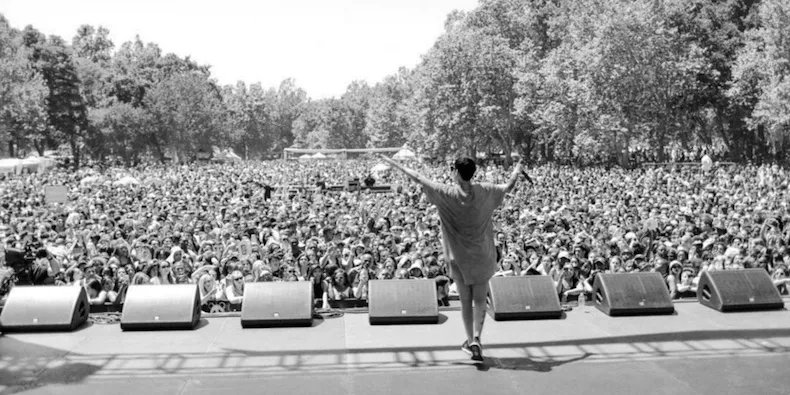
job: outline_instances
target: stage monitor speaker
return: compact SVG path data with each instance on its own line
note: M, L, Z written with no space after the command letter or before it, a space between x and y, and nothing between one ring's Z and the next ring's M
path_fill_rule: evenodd
M11 290L0 315L0 329L4 332L59 331L73 331L87 321L91 307L84 287L64 286L15 286Z
M266 327L311 326L313 321L314 304L313 287L312 282L262 282L245 284L244 294L241 312L241 324L243 328Z
M594 283L592 299L595 306L600 310L610 316L639 315L651 315L670 314L674 313L674 306L671 300L667 286L661 274L656 272L648 272L644 273L629 273L601 274L597 275Z
M784 308L784 301L767 272L763 269L742 269L744 270L707 271L702 273L697 289L698 300L701 304L722 312L780 309Z
M180 284L178 285L134 285L128 288L122 312L120 325L122 330L158 330L181 329L194 329L200 320L201 312L200 295L196 284Z
M495 320L512 320L558 318L562 317L562 309L555 285L552 279L547 276L525 276L523 277L493 277L489 283L490 307L489 311Z
M412 279L414 280L370 280L368 287L369 321L370 325L387 324L435 324L439 322L438 304L436 283L431 280Z

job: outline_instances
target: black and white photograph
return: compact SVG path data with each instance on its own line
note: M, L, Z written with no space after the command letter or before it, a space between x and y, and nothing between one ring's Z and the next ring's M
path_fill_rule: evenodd
M206 1L1 0L0 5L0 394L494 394L790 394L790 2L783 0L383 0Z

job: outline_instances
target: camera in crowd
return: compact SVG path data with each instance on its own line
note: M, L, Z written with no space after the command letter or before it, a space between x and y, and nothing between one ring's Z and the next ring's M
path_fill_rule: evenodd
M20 285L35 285L32 273L36 259L49 257L46 249L42 248L39 243L30 243L22 250L13 248L5 250L5 260L6 266L12 270L13 276L10 280L13 284Z

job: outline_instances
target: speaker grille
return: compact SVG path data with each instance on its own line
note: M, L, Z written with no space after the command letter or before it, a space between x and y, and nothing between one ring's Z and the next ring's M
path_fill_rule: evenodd
M314 301L312 282L262 282L245 284L245 289L241 317L241 324L243 328L254 327L287 326L311 326L314 310L313 302Z
M780 309L784 307L784 303L778 291L767 272L762 269L743 269L745 270L712 271L703 273L698 286L698 301L704 305L720 311L735 311Z
M39 331L66 331L73 330L86 322L88 318L89 304L86 291L83 287L57 286L15 286L10 293L0 316L0 327L4 332Z
M489 285L491 312L495 320L535 319L540 318L561 318L562 311L558 295L552 279L547 276L526 276L524 277L496 277L491 279Z
M438 302L435 282L430 280L373 280L369 281L369 324L427 323L438 323L439 318L438 307Z
M662 276L658 273L632 273L600 274L596 277L593 289L593 304L601 311L611 316L626 315L673 314L674 306L670 298L669 293Z
M193 284L182 284L178 285L136 285L129 288L126 296L121 319L121 330L127 330L194 329L199 321L201 315L200 304L200 297L197 285Z

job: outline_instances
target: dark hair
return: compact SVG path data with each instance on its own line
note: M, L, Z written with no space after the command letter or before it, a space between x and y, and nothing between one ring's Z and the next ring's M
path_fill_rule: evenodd
M464 181L469 181L473 177L476 170L476 165L473 159L468 157L460 157L455 160L455 168L459 173L459 174Z
M97 279L89 279L86 285L88 289L89 288L92 289L98 293L100 293L103 289L102 283Z

